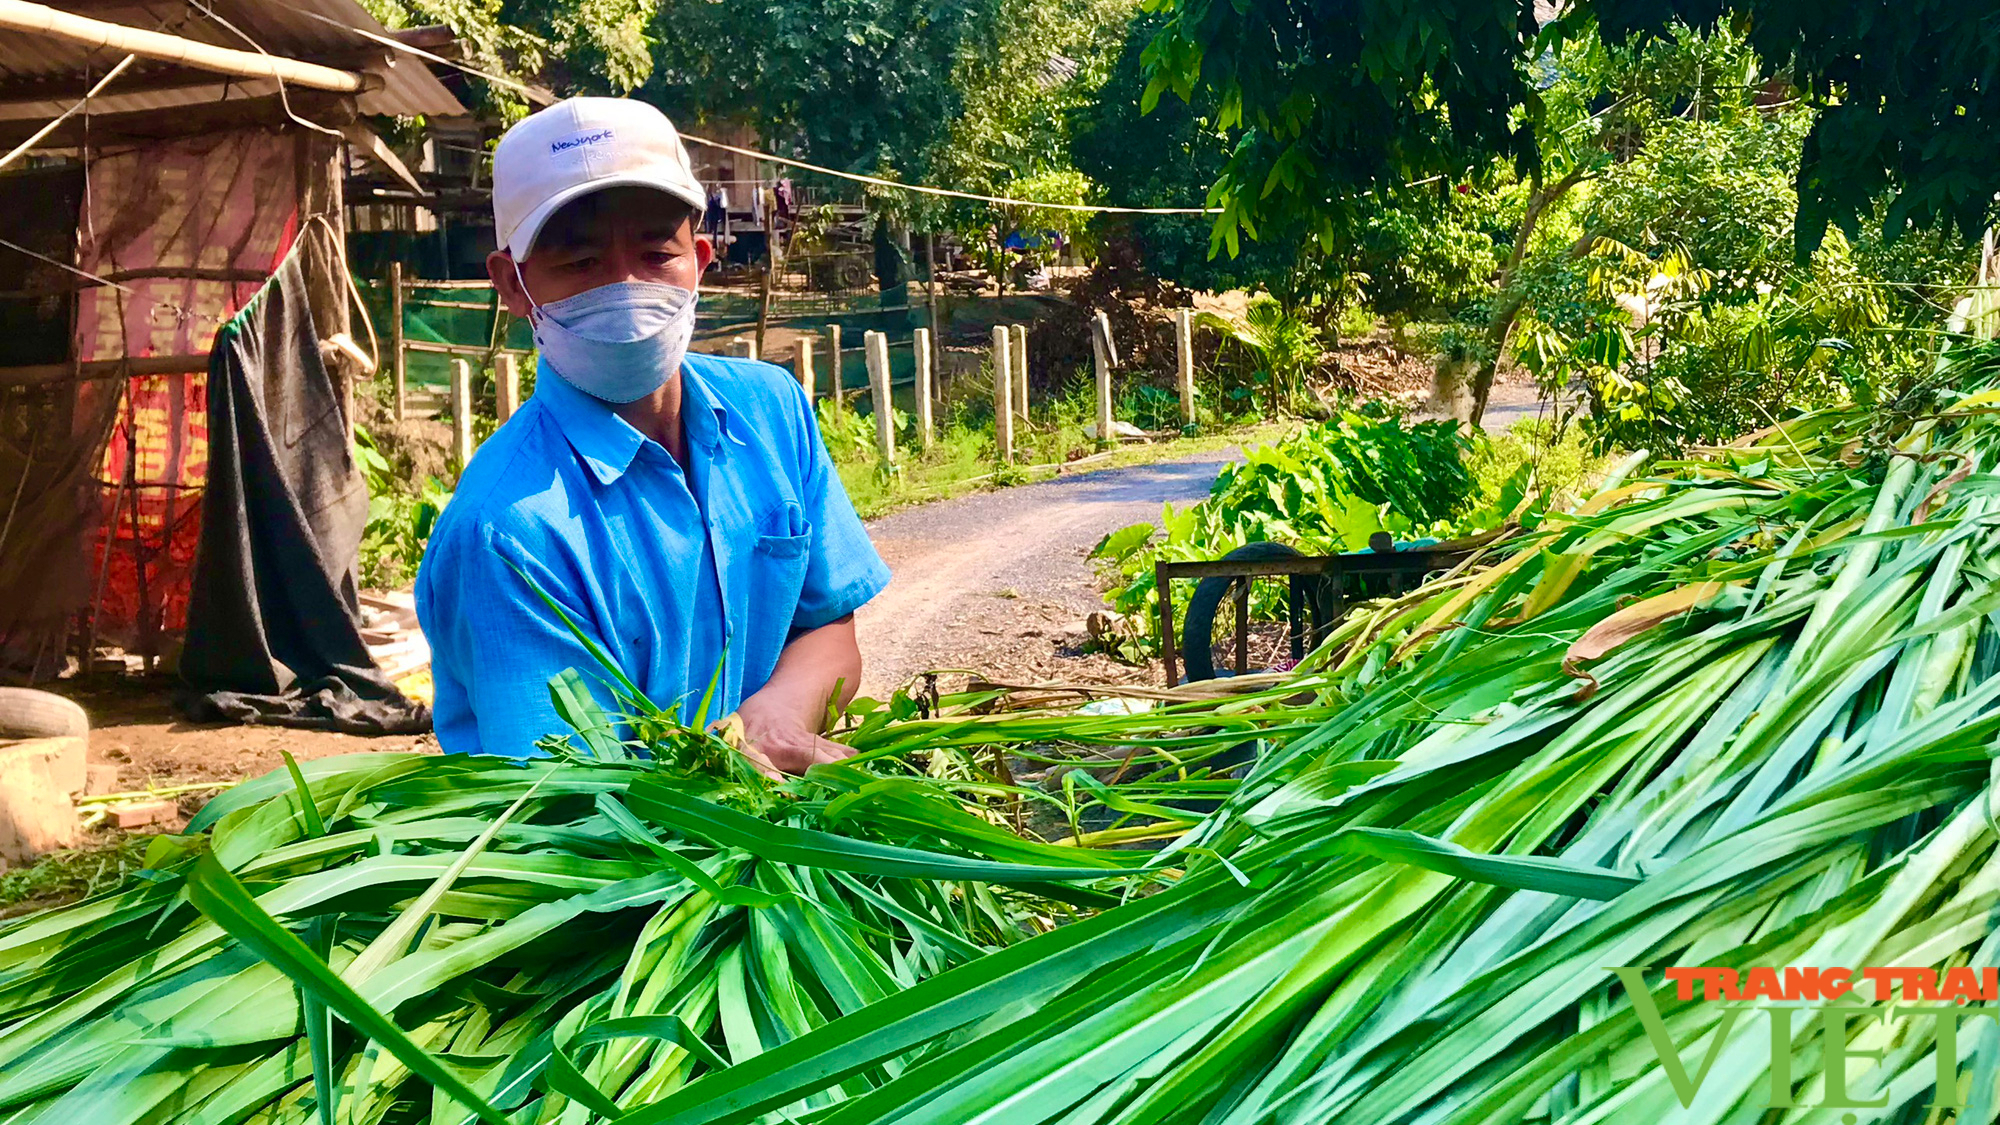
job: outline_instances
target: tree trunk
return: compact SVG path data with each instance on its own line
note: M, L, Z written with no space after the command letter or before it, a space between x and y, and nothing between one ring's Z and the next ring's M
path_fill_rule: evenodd
M1526 300L1524 294L1510 293L1509 288L1525 254L1528 242L1541 216L1547 208L1592 174L1588 166L1580 164L1552 184L1537 187L1531 195L1509 254L1496 279L1496 288L1500 296L1486 331L1487 356L1482 359L1472 381L1472 401L1470 423L1475 430L1481 425L1500 357Z

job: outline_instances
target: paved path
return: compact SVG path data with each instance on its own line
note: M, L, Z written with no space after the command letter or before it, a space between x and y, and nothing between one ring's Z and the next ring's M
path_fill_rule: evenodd
M879 696L924 670L969 666L999 674L1038 678L1075 670L1062 667L1076 659L1077 626L1103 603L1087 554L1107 532L1139 521L1158 522L1164 502L1186 505L1205 497L1219 467L1235 455L1226 450L1177 461L1066 476L1048 482L1001 489L900 511L870 523L870 534L895 575L889 588L857 615L865 664L863 694Z

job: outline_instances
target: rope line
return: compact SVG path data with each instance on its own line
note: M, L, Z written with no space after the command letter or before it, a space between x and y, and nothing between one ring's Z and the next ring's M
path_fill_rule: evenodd
M1129 207L1052 203L975 193L901 182L839 170L794 159L731 145L682 132L683 140L770 162L876 186L1001 205L1090 213L1175 215L1220 213L1221 208L1171 208ZM490 73L385 36L347 25L322 15L279 0L284 6L316 20L361 36L377 43L521 92L538 102L544 101L544 92L521 82Z
M61 261L0 236L0 247L4 247L55 266L70 273L131 296L141 295L134 288ZM225 323L227 319L204 313L200 313L170 302L155 299L154 309L165 309L180 320L195 319L207 320L219 325Z
M761 160L872 185L927 194L1003 205L1091 213L1168 215L1183 214L1217 214L1222 208L1129 207L1081 204L1052 203L975 193L896 181L857 173L847 172L795 159L775 155L724 143L682 132L681 136L684 140Z
M135 54L128 54L92 86L77 103L43 126L13 149L0 158L0 169L3 169L31 149L50 133L88 104L90 100L138 58Z

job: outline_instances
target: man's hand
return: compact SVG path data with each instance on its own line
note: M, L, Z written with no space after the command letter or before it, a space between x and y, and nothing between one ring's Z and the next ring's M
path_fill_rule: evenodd
M735 714L742 726L741 752L764 774L776 778L784 774L799 775L816 764L841 760L854 754L851 748L825 739L804 724L786 700L774 699L761 692L746 698Z
M819 736L830 708L845 706L859 682L862 665L851 614L794 638L781 653L773 673L764 686L743 700L732 717L741 727L740 749L766 775L801 774L815 764L848 758L854 751Z

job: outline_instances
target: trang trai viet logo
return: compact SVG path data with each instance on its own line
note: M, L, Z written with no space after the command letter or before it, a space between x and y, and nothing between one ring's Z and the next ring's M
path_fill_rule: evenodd
M1873 1025L1909 1021L1894 1047L1903 1052L1914 1037L1934 1046L1936 1085L1929 1107L1950 1110L1966 1105L1959 1077L1959 1029L1982 1017L2000 1020L2000 968L1956 967L1941 973L1929 967L1754 967L1742 970L1718 967L1669 967L1661 984L1650 984L1642 967L1606 967L1621 981L1666 1076L1684 1108L1690 1108L1741 1019L1760 1015L1769 1021L1769 1037L1753 1048L1748 1037L1731 1049L1759 1049L1768 1055L1768 1107L1775 1110L1805 1106L1862 1111L1840 1115L1850 1125L1889 1105L1889 1094L1865 1099L1850 1093L1850 1085L1869 1067L1883 1064L1887 1048L1862 1044L1881 1040L1867 1034ZM1718 1004L1722 1011L1691 1076L1656 1003L1653 989L1671 983L1679 1000ZM1811 1102L1796 1100L1793 1051L1821 1059L1823 1097Z

